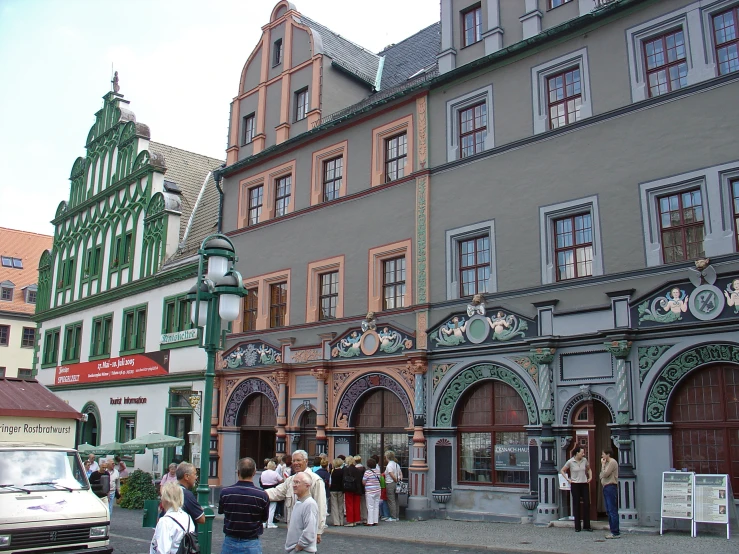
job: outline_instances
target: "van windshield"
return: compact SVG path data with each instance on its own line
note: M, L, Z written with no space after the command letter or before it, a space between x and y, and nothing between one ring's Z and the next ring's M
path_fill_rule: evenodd
M34 490L50 489L69 490L87 489L89 486L86 474L80 463L78 456L75 452L35 450L21 450L0 451L0 493L12 492L17 489Z

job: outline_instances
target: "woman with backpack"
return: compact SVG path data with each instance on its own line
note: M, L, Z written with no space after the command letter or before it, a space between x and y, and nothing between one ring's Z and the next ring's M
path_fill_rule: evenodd
M184 502L184 496L181 486L176 482L168 482L161 488L161 504L166 512L164 516L159 519L150 546L150 554L177 554L181 552L190 553L189 545L190 533L195 533L195 526L188 514L181 509ZM180 550L181 543L186 535L188 535L187 544Z
M345 502L347 527L354 527L357 523L361 521L360 504L361 495L363 490L362 482L363 474L363 469L355 467L355 459L351 456L347 456L345 462L343 477L343 486Z

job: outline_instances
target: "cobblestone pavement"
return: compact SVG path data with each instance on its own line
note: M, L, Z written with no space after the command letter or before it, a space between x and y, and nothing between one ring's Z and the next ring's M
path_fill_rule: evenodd
M575 554L580 552L658 554L702 554L706 552L713 554L737 554L739 550L739 530L734 529L731 541L726 540L724 527L699 527L699 537L691 538L687 530L669 530L662 536L654 532L624 533L620 540L605 540L606 531L597 530L592 533L576 533L570 528L553 527L545 528L519 524L431 520L427 521L403 521L395 523L381 523L376 527L329 527L319 548L319 554L383 554L402 550L403 554L440 553L460 552L464 553L483 552L487 554L525 552ZM153 530L141 527L142 512L115 508L111 525L111 542L116 554L147 554ZM265 530L262 538L263 552L267 554L284 552L285 526L281 524L279 529ZM214 524L213 553L220 552L223 538L221 517L217 517ZM408 541L402 547L398 541Z

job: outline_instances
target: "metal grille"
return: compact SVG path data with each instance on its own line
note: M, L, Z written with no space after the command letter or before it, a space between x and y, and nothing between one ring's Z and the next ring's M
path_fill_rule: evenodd
M46 547L84 542L89 542L89 527L84 527L68 528L51 530L35 529L11 532L11 546L15 549L21 548Z

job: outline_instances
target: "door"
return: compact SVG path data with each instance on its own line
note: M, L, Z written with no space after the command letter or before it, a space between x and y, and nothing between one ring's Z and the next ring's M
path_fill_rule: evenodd
M82 432L82 442L97 446L99 445L98 438L98 424L96 416L93 412L87 412L87 421L83 423Z
M183 445L174 448L173 462L178 463L185 461L192 462L190 455L190 449L191 447L188 434L191 430L191 422L192 418L191 414L172 414L170 417L170 427L172 435L181 438L185 441Z
M311 466L313 461L312 458L316 453L316 436L317 414L315 411L311 410L304 413L301 418L300 423L300 434L299 449L305 450L309 456L309 466Z
M590 400L582 403L575 412L572 422L574 429L573 440L568 454L571 457L575 447L580 446L585 450L585 456L589 462L593 477L589 488L590 498L590 520L596 520L599 516L605 517L606 513L602 490L598 476L600 472L600 455L603 449L611 448L614 458L618 459L615 447L611 439L610 429L607 425L613 421L609 410L604 404L596 400Z
M257 468L263 468L264 458L272 458L275 454L276 434L275 436L276 416L274 407L268 397L263 394L259 393L246 398L242 405L238 418L241 424L239 458L250 457L257 463Z

